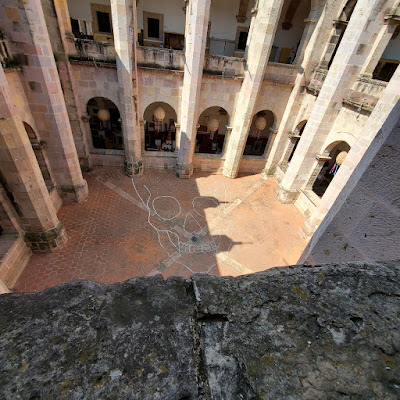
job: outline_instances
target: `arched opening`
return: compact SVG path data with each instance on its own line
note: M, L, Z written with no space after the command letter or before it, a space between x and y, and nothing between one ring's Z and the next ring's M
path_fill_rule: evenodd
M271 136L271 129L275 129L275 123L276 123L274 114L269 110L263 110L254 115L250 129L248 135L243 155L256 156L263 156L266 150L269 140Z
M323 165L312 186L312 190L320 197L322 197L338 171L347 154L350 150L350 146L345 142L343 141L333 145L333 147L329 146L324 152L329 158Z
M269 61L288 64L292 64L296 58L297 53L305 27L305 21L309 15L311 7L311 3L310 0L289 0L284 3L281 14L270 55Z
M220 107L214 106L203 111L199 118L198 123L199 126L197 130L195 153L216 154L220 154L223 152L224 148L225 139L227 131L227 126L229 123L229 116L226 110Z
M303 121L299 124L298 124L294 132L294 134L291 138L292 140L292 148L288 158L287 163L290 163L291 159L292 159L297 147L300 140L302 134L304 130L307 123L307 121Z
M90 118L89 123L90 125L93 147L97 149L106 149L123 150L123 140L120 114L116 105L109 99L102 97L97 97L90 99L87 105L87 112Z
M36 158L44 180L47 188L49 192L54 188L54 184L51 177L49 170L48 164L45 153L46 142L39 140L36 134L31 126L28 123L24 122L23 123L29 139Z
M167 151L171 152L175 151L176 145L176 132L175 123L177 119L177 115L173 107L166 103L162 102L154 102L146 108L144 113L145 127L144 125L145 133L145 151Z

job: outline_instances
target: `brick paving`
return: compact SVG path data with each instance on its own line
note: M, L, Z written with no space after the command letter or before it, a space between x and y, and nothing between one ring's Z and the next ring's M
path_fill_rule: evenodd
M175 275L187 277L196 272L204 272L223 276L257 272L276 266L295 264L307 243L299 237L299 229L305 220L294 206L278 203L273 199L277 183L272 179L265 180L259 175L245 176L232 180L220 175L199 173L189 180L178 179L172 171L157 171L147 170L144 175L134 179L136 192L131 180L119 168L98 168L85 175L89 188L89 198L85 203L66 205L61 208L58 215L67 230L69 239L64 246L48 254L34 254L15 285L16 291L39 291L57 284L78 279L86 279L108 283L121 281L135 277L160 273L166 278Z

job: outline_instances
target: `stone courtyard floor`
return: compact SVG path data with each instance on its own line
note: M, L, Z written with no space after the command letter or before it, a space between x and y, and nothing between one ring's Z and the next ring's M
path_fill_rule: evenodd
M266 180L260 175L245 176L232 180L220 175L197 173L189 180L178 179L172 171L161 171L147 170L143 176L135 177L133 182L118 168L107 168L103 167L84 174L89 186L89 199L83 203L63 206L57 215L65 226L69 239L63 247L48 254L34 254L14 287L18 291L39 291L57 284L78 279L85 279L108 283L121 281L136 277L162 273L163 277L176 276L188 277L194 273L201 272L224 276L232 276L261 271L272 267L295 264L307 244L298 234L305 219L293 205L284 205L273 200L277 184L272 177Z

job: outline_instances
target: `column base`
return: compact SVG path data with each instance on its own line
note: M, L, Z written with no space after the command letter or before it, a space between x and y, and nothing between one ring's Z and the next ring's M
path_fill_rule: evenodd
M307 218L302 226L300 230L300 235L304 240L309 241L318 227L320 223L320 221L316 221L315 219L311 218Z
M286 204L294 204L297 199L299 195L299 191L297 190L290 190L286 189L279 185L276 191L275 196L275 200L281 203Z
M85 201L88 196L88 186L86 180L82 180L82 183L75 185L61 185L56 188L60 189L58 191L63 202L63 204L67 204L75 202L79 203Z
M264 168L262 172L262 175L266 177L274 176L277 168L277 167L276 163L275 165L272 165L268 168Z
M125 159L124 165L125 163L125 173L126 175L131 177L135 175L142 175L144 170L143 161L144 160L141 160L134 162L126 160Z
M29 246L33 252L41 252L45 253L49 252L65 243L67 239L65 228L60 221L57 226L45 232L26 232L24 235L24 240Z
M193 174L193 172L194 168L193 163L189 164L178 164L177 162L176 169L176 176L182 179L189 179Z
M92 168L91 161L89 157L81 157L83 158L79 158L79 161L82 172L90 172L90 171Z

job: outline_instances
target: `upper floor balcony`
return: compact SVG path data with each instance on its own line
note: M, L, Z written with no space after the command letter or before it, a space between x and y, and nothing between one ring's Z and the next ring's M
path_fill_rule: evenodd
M352 87L347 96L343 101L344 104L357 108L360 112L362 110L367 112L371 112L374 108L382 94L383 90L387 87L387 82L382 81L368 78L360 76L355 82Z
M205 67L205 71L214 71L216 64L221 64L212 57L224 57L230 59L237 59L244 58L248 42L248 35L256 0L212 0L210 9L209 22L206 40L206 54L210 56L209 61ZM187 1L178 0L147 0L137 2L137 20L138 44L144 48L154 48L178 51L184 51L185 43L185 25ZM113 41L113 30L110 0L102 0L99 4L86 0L67 0L71 23L72 31L75 37L77 56L82 59L87 58L103 61L113 59L115 55L112 45ZM310 0L286 0L281 13L269 60L271 62L286 64L294 64L298 57L306 24L305 20L308 16L310 11ZM160 59L162 53L156 53L159 55L151 63L160 64L165 68L178 68L180 55L174 56L177 60ZM147 52L140 63L147 64L151 53ZM235 66L231 75L241 75Z

